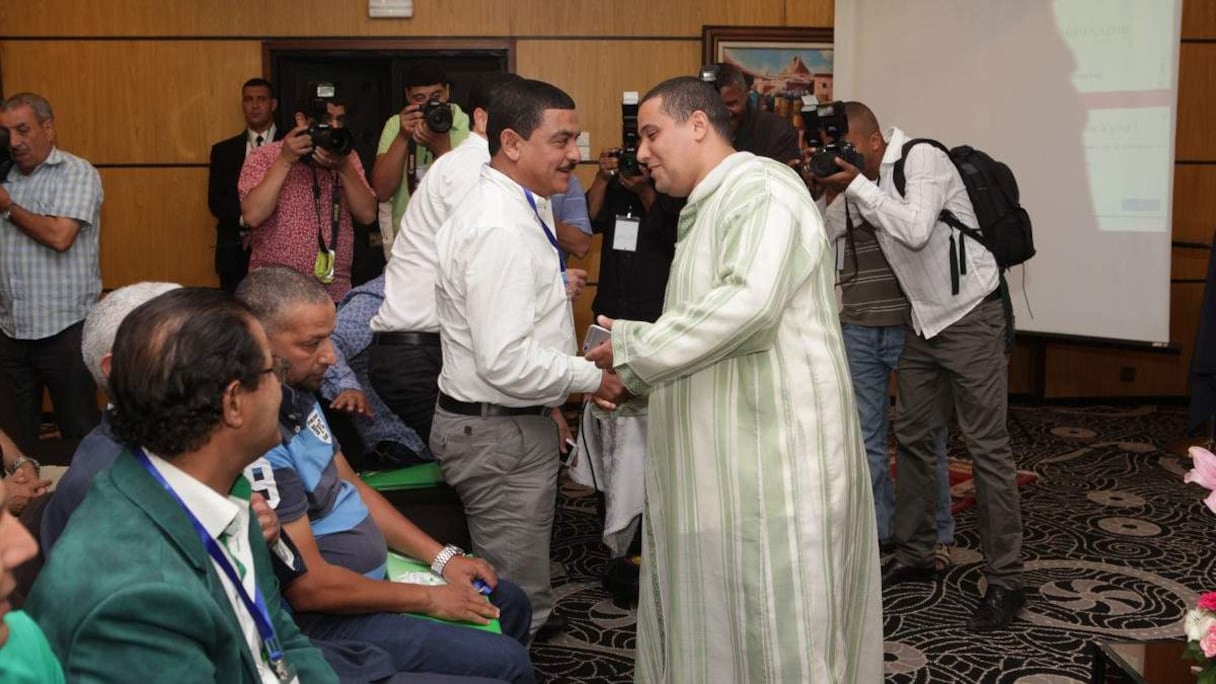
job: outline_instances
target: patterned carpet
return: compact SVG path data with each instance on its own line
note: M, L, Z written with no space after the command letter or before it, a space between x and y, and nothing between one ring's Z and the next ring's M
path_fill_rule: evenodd
M1011 435L1019 469L1035 473L1039 479L1022 489L1028 605L1010 630L978 638L964 627L976 605L981 578L979 544L974 507L958 513L954 565L937 585L909 584L884 591L885 641L875 634L875 648L885 648L887 683L1034 684L1089 682L1090 659L1086 645L1094 639L1140 640L1181 635L1183 615L1201 591L1216 588L1216 554L1208 549L1216 519L1201 505L1202 490L1180 482L1190 462L1163 449L1183 435L1185 411L1182 407L1145 405L1128 407L1088 406L1011 407ZM607 553L600 543L595 498L588 490L566 485L556 524L553 555L558 611L571 620L571 630L551 642L534 646L531 653L543 682L631 682L635 624L633 612L616 605L599 584ZM965 458L966 451L959 435L951 435L951 458Z

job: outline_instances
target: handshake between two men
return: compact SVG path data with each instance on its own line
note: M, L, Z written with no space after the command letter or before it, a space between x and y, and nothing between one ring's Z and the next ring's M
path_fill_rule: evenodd
M593 396L593 400L601 408L607 411L614 411L620 404L633 396L623 384L613 368L613 351L610 337L587 351L584 358L594 363L600 369L605 371L600 387ZM597 324L610 331L615 320L602 315L597 317Z

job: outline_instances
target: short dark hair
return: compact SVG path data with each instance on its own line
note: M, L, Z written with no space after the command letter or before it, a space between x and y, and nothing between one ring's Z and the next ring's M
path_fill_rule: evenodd
M718 67L717 79L716 77L715 85L718 90L730 86L738 87L746 91L749 87L746 76L741 69L732 63L724 62L714 64Z
M316 279L285 266L265 266L252 271L241 281L235 292L236 298L246 305L261 324L268 334L278 330L282 322L281 318L292 307L299 304L315 304L326 303L332 305L332 300L326 291Z
M853 101L845 101L844 106L849 128L867 136L875 132L881 132L877 118L870 108L861 102Z
M507 82L521 79L519 75L508 73L490 73L479 75L474 81L471 87L468 100L469 109L470 113L479 108L489 112L491 108L491 101L501 87Z
M506 130L513 130L526 140L542 122L545 111L551 109L571 110L576 108L573 99L561 89L543 81L521 78L500 84L490 104L487 134L491 156L496 155L501 146L501 135Z
M261 77L255 77L247 80L242 86L242 92L245 88L254 87L264 87L273 94L273 87L270 81Z
M678 124L684 124L695 111L701 111L705 113L712 127L728 142L732 140L732 127L729 113L714 86L695 77L683 76L669 79L659 84L646 93L639 104L643 104L652 99L661 98L660 109Z
M249 309L231 295L218 289L192 287L173 290L154 298L132 311L120 326L114 342L109 389L112 404L108 411L115 439L131 447L142 446L161 457L173 458L205 446L222 419L223 394L233 380L250 389L257 387L266 364L265 352L252 331L256 323Z
M449 84L442 66L436 60L422 60L412 64L406 71L403 84L407 88L437 84Z
M311 118L321 122L326 114L328 104L345 107L348 117L351 113L350 107L344 96L343 88L337 84L333 84L335 95L329 98L318 98L311 88L318 85L314 82L307 85L297 101L295 112L304 114L306 118Z

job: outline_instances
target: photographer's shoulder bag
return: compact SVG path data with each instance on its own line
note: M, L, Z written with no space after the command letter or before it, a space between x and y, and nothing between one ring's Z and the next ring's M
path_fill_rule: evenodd
M896 189L903 197L905 189L904 163L911 148L919 144L929 144L945 152L959 172L975 212L979 227L966 226L946 209L941 212L939 219L960 232L960 253L965 255L964 237L971 237L991 252L1002 271L1029 260L1035 253L1031 223L1028 213L1019 203L1019 192L1016 180L1008 166L981 151L965 145L948 149L941 143L930 139L919 138L910 140L903 145L900 159L895 163L894 180ZM962 273L966 274L966 260L960 258Z

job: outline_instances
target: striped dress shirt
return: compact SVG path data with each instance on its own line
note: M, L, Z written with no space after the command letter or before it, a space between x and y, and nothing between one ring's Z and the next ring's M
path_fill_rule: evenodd
M971 239L966 240L960 258L960 268L965 259L966 273L960 276L958 295L951 292L950 257L950 239L953 229L937 219L943 208L950 210L964 225L977 226L975 214L960 175L946 154L929 145L918 145L911 149L904 166L906 182L904 197L894 187L894 166L902 154L902 146L910 138L898 128L890 128L883 134L888 143L876 183L859 174L846 189L845 196L867 222L875 227L878 240L912 307L912 323L916 332L929 339L959 320L997 288L999 282L997 265L991 253ZM836 201L829 206L825 217L830 237L834 239L844 232L844 202Z

